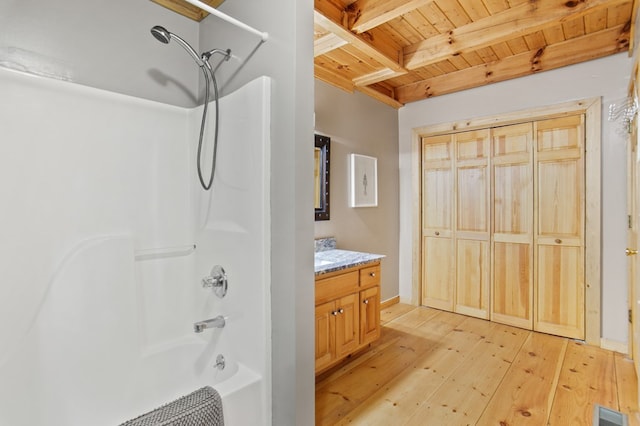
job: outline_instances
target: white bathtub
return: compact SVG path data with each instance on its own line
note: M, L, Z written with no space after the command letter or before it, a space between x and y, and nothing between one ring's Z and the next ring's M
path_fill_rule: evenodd
M128 406L121 422L125 421L145 413L204 386L211 386L221 395L225 424L229 426L258 425L265 422L265 410L261 403L264 389L264 381L262 376L243 364L225 357L225 368L221 370L214 366L218 352L204 341L188 343L146 356L143 363L135 371L136 380L135 393L128 393L128 400L136 402ZM159 370L165 373L158 377Z

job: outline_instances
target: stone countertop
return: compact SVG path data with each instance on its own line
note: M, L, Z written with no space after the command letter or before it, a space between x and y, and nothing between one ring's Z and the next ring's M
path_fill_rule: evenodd
M369 253L351 251L336 249L330 249L316 252L314 261L315 273L316 276L340 270L362 265L376 261L387 256Z

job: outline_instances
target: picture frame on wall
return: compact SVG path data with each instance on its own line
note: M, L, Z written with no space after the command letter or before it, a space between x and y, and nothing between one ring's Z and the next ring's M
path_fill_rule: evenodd
M377 158L358 154L350 154L350 186L350 195L349 206L353 208L362 207L378 207L378 201L377 166Z

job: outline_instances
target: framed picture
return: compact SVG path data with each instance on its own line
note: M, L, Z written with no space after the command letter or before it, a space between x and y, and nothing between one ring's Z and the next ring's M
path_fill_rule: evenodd
M374 157L356 154L350 154L350 207L376 207L378 203L377 168L377 159Z

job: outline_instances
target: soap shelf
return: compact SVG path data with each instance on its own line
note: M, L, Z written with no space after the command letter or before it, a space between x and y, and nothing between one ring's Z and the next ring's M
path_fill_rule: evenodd
M136 250L134 253L134 257L136 261L140 261L156 259L161 258L168 258L186 256L194 252L196 248L196 244L190 245L169 247L145 249Z

